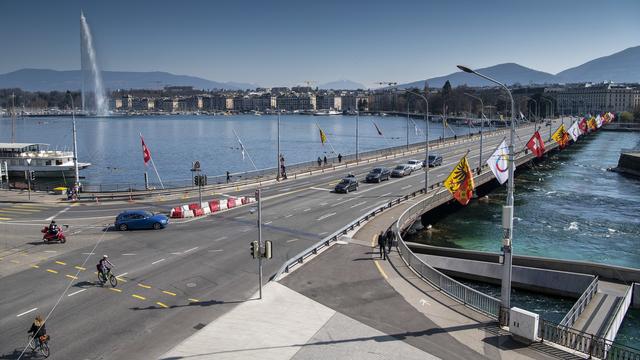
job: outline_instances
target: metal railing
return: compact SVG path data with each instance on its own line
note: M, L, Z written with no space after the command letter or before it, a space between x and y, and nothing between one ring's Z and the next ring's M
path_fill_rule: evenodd
M587 288L561 321L559 325L564 326L571 327L575 322L595 295L598 289L599 279L597 275L595 277Z
M542 319L540 321L538 337L543 341L548 341L559 345L599 359L626 360L640 360L640 350L613 342L601 337L586 333Z
M623 298L622 299L618 298L618 303L613 314L615 316L610 316L607 323L605 327L604 338L613 341L625 317L627 311L631 303L632 297L632 292L633 286L629 286Z

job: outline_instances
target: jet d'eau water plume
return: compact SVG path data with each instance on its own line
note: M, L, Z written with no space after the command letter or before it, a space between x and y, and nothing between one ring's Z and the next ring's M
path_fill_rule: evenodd
M82 105L83 111L100 116L108 116L108 104L103 85L101 74L97 64L96 54L94 49L92 36L86 18L81 10L80 22L81 24L81 56L82 90Z

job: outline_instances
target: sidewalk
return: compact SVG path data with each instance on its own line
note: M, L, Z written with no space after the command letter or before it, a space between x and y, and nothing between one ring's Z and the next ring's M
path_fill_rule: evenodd
M36 192L32 191L29 198L29 194L27 190L14 190L16 189L8 190L2 189L0 192L0 202L15 203L47 203L51 204L58 203L65 203L64 195L53 195L43 191Z

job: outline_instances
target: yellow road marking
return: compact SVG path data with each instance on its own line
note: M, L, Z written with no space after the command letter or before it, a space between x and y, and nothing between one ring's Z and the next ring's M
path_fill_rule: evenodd
M31 213L40 212L40 210L36 210L20 209L8 209L10 210L5 212L16 213L24 213L26 214Z
M46 269L46 271L52 273L57 274L58 272L58 271L50 269Z
M56 264L63 265L68 265L64 262L60 261L55 261Z
M176 293L171 292L167 291L165 291L163 290L162 292L169 295L174 296L176 296Z
M164 308L168 308L169 307L165 304L161 302L156 302L156 304Z
M150 289L151 287L151 286L139 283L137 285L143 288Z
M38 269L40 267L37 265L31 265L32 268L34 268Z
M76 276L68 275L69 274L65 275L66 277L76 280L78 279Z
M113 288L109 288L110 290L121 293L122 291L121 289Z
M146 300L146 298L142 296L136 294L132 294L132 297L137 298L141 300Z
M375 260L374 262L376 266L381 274L385 279L388 279L388 277L378 262L378 260Z
M86 269L86 268L79 266L75 266L74 265L75 269L83 271L87 270Z
M122 282L126 282L128 281L124 279L119 276L116 276L116 280L117 279Z
M10 260L10 262L18 264L20 264L20 262L16 260Z
M192 302L196 303L200 301L197 299L189 298L188 300L191 302Z
M5 221L12 220L12 218L0 217L0 220Z

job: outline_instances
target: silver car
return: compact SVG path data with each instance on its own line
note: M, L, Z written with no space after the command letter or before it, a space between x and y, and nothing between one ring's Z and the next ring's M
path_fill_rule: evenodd
M419 160L408 160L407 163L407 165L411 166L412 170L420 170L424 165L423 161Z
M413 170L411 166L407 164L400 164L402 165L397 165L392 171L391 176L394 177L403 177L411 174Z

